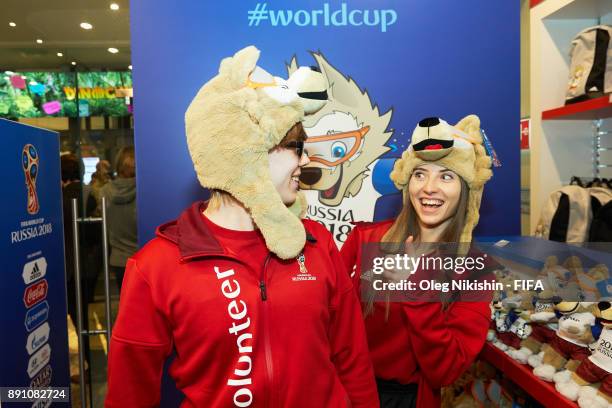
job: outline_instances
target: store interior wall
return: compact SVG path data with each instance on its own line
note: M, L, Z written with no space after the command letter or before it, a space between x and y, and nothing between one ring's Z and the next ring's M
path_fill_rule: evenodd
M573 175L588 181L596 176L610 178L612 175L612 167L596 169L595 133L596 131L594 119L606 119L601 122L601 130L608 131L612 128L612 120L606 117L605 113L598 117L598 111L574 116L557 116L552 120L542 118L542 112L555 110L564 107L570 68L570 49L572 41L578 33L588 27L612 23L612 2L604 0L600 1L567 0L547 0L530 9L529 15L529 53L530 57L529 64L530 99L529 106L531 118L530 163L529 167L530 177L529 193L530 197L530 232L535 231L542 209L553 191L569 183ZM603 154L601 165L612 166L612 158L607 154ZM602 137L602 148L611 148L612 142L609 137Z
M530 89L530 77L529 73L530 55L530 0L521 0L520 17L520 82L521 86L520 93L520 118L529 118L530 112L530 99L529 95ZM530 235L530 149L525 149L520 151L520 170L521 208L521 235Z

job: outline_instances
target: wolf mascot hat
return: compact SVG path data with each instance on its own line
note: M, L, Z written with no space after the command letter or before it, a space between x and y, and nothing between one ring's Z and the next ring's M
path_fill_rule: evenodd
M325 82L321 74L307 67L301 67L286 80L271 75L256 65L261 53L255 47L249 46L239 51L233 56L222 60L218 74L201 88L186 111L185 117L188 148L200 183L207 188L223 190L231 195L245 206L263 235L269 250L284 259L296 257L302 251L307 235L297 214L303 213L305 200L301 196L289 209L284 205L270 178L268 159L268 151L277 146L289 130L307 114L314 113L324 106L327 99Z
M465 243L472 242L472 231L478 222L479 218L479 210L484 184L492 177L491 164L491 159L486 153L480 128L480 119L475 115L468 115L453 127L440 118L426 118L419 122L413 133L410 146L394 164L394 168L390 175L397 188L404 191L404 197L413 170L418 166L425 163L431 163L439 165L455 172L467 183L469 190L465 225L460 237L460 242Z

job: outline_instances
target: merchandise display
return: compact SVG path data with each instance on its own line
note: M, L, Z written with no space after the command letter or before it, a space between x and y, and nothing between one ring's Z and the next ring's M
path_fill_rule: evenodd
M606 407L609 393L604 383L608 377L610 356L606 354L608 317L610 305L606 285L610 284L606 265L598 264L585 269L579 256L570 256L560 264L556 257L549 255L537 277L544 283L543 289L535 291L499 291L491 305L492 315L492 325L487 337L489 349L484 351L481 357L493 364L507 366L533 379L528 391L533 396L541 392L551 398L559 398L577 402L580 407ZM498 272L498 280L505 281L519 278L517 272L506 270ZM542 380L554 384L554 389L547 385L540 389ZM556 397L550 393L559 393Z
M609 247L612 240L612 217L609 210L612 197L610 144L612 109L610 98L612 91L612 62L610 58L612 26L609 17L612 7L611 2L601 1L596 2L544 0L531 3L530 16L531 75L530 138L530 219L534 235L541 239L571 244L533 267L545 288L523 295L533 300L533 306L520 314L527 320L529 333L518 350L507 349L504 354L515 360L513 365L506 362L508 376L522 371L529 381L520 385L545 406L609 407L610 400L605 381L609 371L605 357L606 317L611 289ZM487 360L507 358L492 342L482 354ZM491 336L500 337L493 329ZM588 248L587 253L577 248Z

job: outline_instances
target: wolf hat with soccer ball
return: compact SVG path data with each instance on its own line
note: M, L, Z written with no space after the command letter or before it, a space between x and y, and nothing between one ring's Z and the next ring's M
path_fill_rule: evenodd
M462 119L453 127L440 118L427 118L420 121L413 132L410 146L403 153L401 158L396 161L390 176L396 187L404 192L404 198L412 172L417 166L427 163L431 163L439 165L455 172L467 183L469 190L465 225L460 237L460 242L467 243L472 241L472 231L478 222L479 216L479 211L484 185L492 176L491 161L483 145L483 138L480 128L480 119L475 115L469 115Z
M264 237L269 250L284 259L296 257L303 248L306 238L305 230L297 214L301 215L305 201L300 197L289 209L284 205L270 178L268 159L268 152L278 144L295 124L303 120L305 114L316 113L327 101L326 84L321 73L306 67L299 68L286 80L271 75L256 65L260 54L257 48L250 46L221 61L219 73L201 88L186 111L185 118L188 148L199 180L202 186L227 192L244 205Z

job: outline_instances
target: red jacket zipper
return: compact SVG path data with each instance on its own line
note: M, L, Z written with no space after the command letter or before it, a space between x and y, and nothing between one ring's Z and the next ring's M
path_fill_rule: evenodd
M272 391L273 391L273 365L270 335L270 327L268 320L269 308L268 295L266 286L267 278L267 268L271 257L269 253L265 260L261 275L260 284L262 303L262 317L264 336L264 351L266 362L266 369L267 381L266 392L267 396L265 405L268 407L274 407Z

